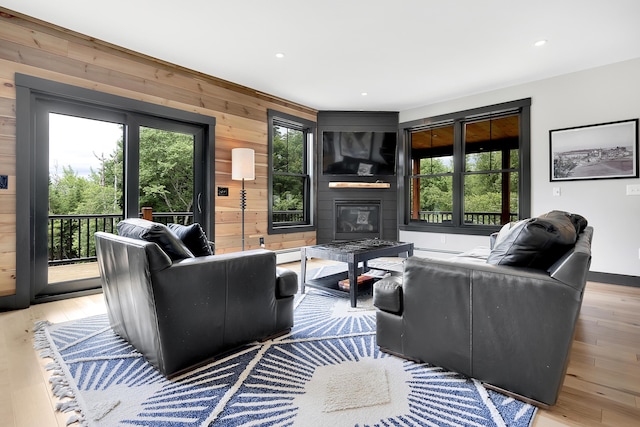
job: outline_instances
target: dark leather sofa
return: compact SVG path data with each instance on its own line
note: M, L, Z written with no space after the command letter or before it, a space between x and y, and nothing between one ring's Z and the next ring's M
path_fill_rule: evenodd
M298 282L296 272L276 267L275 252L262 249L228 254L172 259L157 242L100 232L95 235L97 256L110 323L114 331L134 346L154 366L168 378L246 344L288 332L293 324L293 295L297 292Z
M582 217L557 211L521 222L517 231L494 247L480 248L447 260L412 257L406 260L402 277L390 277L374 284L374 303L377 308L377 343L383 351L446 368L481 381L487 386L541 406L554 405L563 382L591 259L591 242L593 231Z

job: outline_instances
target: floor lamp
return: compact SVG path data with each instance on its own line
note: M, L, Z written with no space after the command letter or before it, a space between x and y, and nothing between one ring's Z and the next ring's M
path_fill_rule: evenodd
M241 197L242 225L242 252L245 248L245 235L244 218L246 203L246 193L244 184L245 180L255 180L255 169L254 150L247 148L234 148L232 151L232 180L242 180Z

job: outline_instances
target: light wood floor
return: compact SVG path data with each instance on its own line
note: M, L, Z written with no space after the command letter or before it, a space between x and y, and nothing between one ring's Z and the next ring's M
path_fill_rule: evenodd
M539 409L532 427L561 426L640 426L640 288L618 286L590 282L587 286L567 374L558 404L550 409ZM40 358L32 346L33 333L32 328L36 320L47 320L57 323L105 312L103 297L99 294L90 296L36 305L24 310L0 313L0 425L4 427L64 427L70 414L60 414L54 410L56 400L50 392L49 375L44 367L48 361ZM299 272L299 262L286 265Z

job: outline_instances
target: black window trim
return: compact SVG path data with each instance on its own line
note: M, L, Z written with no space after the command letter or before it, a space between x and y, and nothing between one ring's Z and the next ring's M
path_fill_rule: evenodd
M315 122L293 115L276 110L268 109L268 172L268 235L311 231L315 231L315 204L316 186L314 178L315 174L313 157L317 126ZM303 131L307 137L305 140L304 152L307 183L304 190L305 194L304 207L305 219L303 223L295 223L279 226L275 226L272 220L273 216L272 202L273 198L273 149L272 142L274 137L273 132L274 123L276 124ZM289 174L295 176L302 176L299 174ZM311 144L309 140L309 135L311 138Z
M531 97L521 99L420 119L398 124L402 140L400 145L403 170L398 173L403 178L404 186L399 195L399 204L404 207L400 220L399 229L405 231L416 231L452 234L486 235L499 230L500 226L465 225L461 219L462 215L462 200L464 192L462 178L463 144L459 142L463 137L463 127L465 123L498 116L510 112L517 112L520 116L520 140L519 153L520 157L519 198L518 214L520 218L528 218L531 214L531 160L530 151L531 143L530 128ZM454 198L453 202L454 222L450 225L419 223L410 219L410 194L411 164L410 133L417 130L443 125L443 124L454 125L454 171L453 178Z
M38 105L45 101L59 102L71 106L88 107L92 110L128 115L129 117L140 116L151 116L203 127L203 139L207 141L205 156L209 166L205 172L205 184L203 202L210 206L207 217L202 224L208 234L215 235L215 199L213 191L215 184L215 132L216 118L192 112L94 90L20 73L15 73L16 101L16 227L19 231L16 243L16 294L0 297L0 310L26 308L33 302L42 302L48 299L43 297L36 301L33 294L36 286L36 256L40 256L34 248L35 236L35 219L37 215L44 215L41 204L35 202L36 192L36 128L33 123ZM94 291L88 290L49 298L52 300Z

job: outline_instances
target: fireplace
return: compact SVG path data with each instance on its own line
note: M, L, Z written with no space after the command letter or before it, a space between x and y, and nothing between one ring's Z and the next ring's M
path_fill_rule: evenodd
M348 240L370 238L382 238L382 212L380 200L334 200L334 240Z

